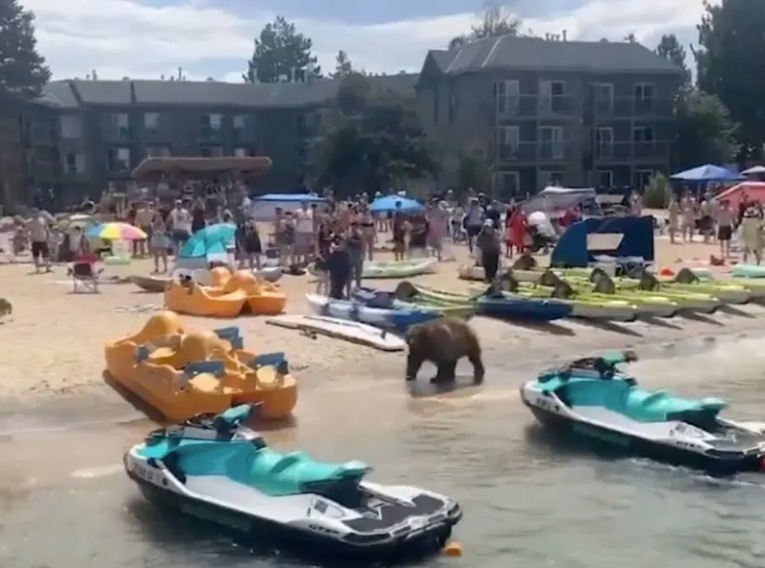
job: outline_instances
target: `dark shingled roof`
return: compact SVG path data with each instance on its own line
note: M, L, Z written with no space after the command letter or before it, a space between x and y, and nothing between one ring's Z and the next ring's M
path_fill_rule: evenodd
M623 42L550 41L542 38L503 36L473 42L453 50L432 50L429 55L443 73L456 74L494 69L580 70L598 72L628 72L679 73L680 69L672 63L654 53L640 44Z
M76 80L51 82L45 87L39 103L56 106L52 101L57 99L67 103L60 105L66 108L77 108L79 100L83 106L106 105L175 106L179 105L276 108L297 107L323 104L337 95L341 80L321 79L305 83L236 84L211 81L202 82L146 80L104 81ZM369 78L374 89L381 93L387 91L414 95L414 89L418 78L418 74L402 74Z

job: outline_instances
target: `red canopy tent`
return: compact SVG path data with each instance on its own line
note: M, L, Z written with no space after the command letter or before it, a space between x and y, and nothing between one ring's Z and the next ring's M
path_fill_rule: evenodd
M736 209L744 196L748 197L750 201L759 202L765 204L765 182L751 181L745 181L727 189L717 195L718 201L727 200L732 208Z

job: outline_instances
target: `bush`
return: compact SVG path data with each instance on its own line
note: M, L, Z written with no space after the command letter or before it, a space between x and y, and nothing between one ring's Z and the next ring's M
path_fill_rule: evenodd
M672 191L668 179L663 175L659 173L654 176L650 181L643 196L643 206L647 208L656 209L663 209L667 208L672 197Z

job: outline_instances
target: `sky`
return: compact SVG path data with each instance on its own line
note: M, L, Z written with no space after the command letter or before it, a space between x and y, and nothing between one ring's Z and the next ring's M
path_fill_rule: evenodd
M50 66L55 79L83 77L95 70L99 79L157 79L178 73L179 66L188 80L214 79L239 82L253 49L253 41L265 24L282 14L295 24L298 30L313 40L314 50L324 71L332 71L336 54L341 49L346 51L356 67L377 73L418 72L429 49L443 49L451 38L467 31L484 3L479 0L386 0L382 2L344 0L21 0L22 4L35 13L38 47ZM686 47L697 40L696 26L703 10L701 0L545 0L541 2L511 2L506 5L537 35L566 32L570 40L620 40L632 32L644 45L654 48L663 33L675 33Z

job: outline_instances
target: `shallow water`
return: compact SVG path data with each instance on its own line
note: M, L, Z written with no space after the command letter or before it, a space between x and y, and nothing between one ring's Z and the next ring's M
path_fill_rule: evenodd
M429 566L611 568L616 562L625 568L687 564L699 568L752 568L765 566L764 482L713 480L702 475L641 460L609 461L561 446L539 429L517 396L517 388L540 364L492 368L485 386L432 397L413 397L405 391L401 376L305 377L297 428L267 433L270 444L283 449L302 448L321 459L361 458L376 466L374 480L422 484L458 498L467 513L454 534L466 549L463 560L438 557L424 563ZM70 399L52 406L47 402L32 413L0 408L0 452L14 458L0 467L0 565L4 568L134 567L175 568L260 566L269 568L293 565L293 561L274 554L239 547L228 538L163 515L145 503L123 473L120 463L122 452L151 427L145 420L133 420L130 409L110 395L96 400ZM645 386L670 388L687 395L721 395L732 403L734 416L765 420L765 355L760 338L717 344L701 341L678 346L665 345L643 350L643 360L632 367ZM60 430L62 424L78 422L74 429ZM125 419L116 425L108 416Z

